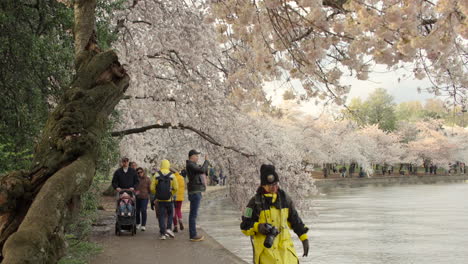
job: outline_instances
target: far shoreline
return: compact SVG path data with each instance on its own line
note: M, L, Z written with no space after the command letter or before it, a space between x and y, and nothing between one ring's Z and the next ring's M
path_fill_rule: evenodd
M356 187L360 187L370 185L398 185L421 184L431 184L449 182L459 182L468 181L468 174L444 174L442 175L411 175L379 176L376 177L364 178L355 177L351 178L338 178L318 179L314 179L314 183L319 193L327 192L329 190L336 188Z

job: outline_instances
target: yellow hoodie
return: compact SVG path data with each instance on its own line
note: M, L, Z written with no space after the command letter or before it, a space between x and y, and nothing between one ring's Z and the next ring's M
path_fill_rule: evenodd
M170 162L167 160L162 160L160 170L163 175L166 175L170 173ZM152 194L155 195L156 193L156 187L158 183L157 177L159 176L159 172L156 172L153 177L153 178L150 189ZM173 196L177 191L178 189L178 184L176 179L172 173L170 177L171 179L171 192ZM171 199L167 200L158 200L156 201L167 202L171 202L172 196Z
M176 201L184 201L185 184L185 180L184 180L183 176L182 176L177 172L176 171L175 176L177 180L178 186L178 190L176 194Z

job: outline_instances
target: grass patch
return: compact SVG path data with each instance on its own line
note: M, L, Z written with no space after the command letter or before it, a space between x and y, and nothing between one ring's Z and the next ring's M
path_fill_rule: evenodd
M99 204L99 200L100 194L98 185L95 181L91 186L91 187L81 198L81 210L77 219L66 227L65 239L68 246L66 254L63 258L59 260L58 264L87 264L91 257L101 252L102 248L99 244L88 241L89 235L92 230L92 223L96 221L97 217L97 211Z
M69 246L67 251L67 255L60 260L57 264L87 264L90 257L99 253L102 251L102 247L99 244L87 241L81 240L73 235L67 233L66 237L66 241Z

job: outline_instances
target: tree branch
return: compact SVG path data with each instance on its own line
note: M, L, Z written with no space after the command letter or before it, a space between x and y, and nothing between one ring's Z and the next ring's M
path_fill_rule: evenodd
M132 21L132 23L137 24L138 23L142 23L152 26L152 23L151 23L147 21L139 20L134 20L136 21Z
M75 56L77 56L80 52L85 50L88 45L94 34L93 34L95 27L95 14L96 0L75 0L74 4L75 24L74 28L75 42Z
M187 125L180 124L174 125L171 123L164 123L162 124L157 124L136 128L129 129L120 131L111 132L111 136L116 137L146 132L147 130L156 129L167 129L171 128L172 129L189 130L194 132L207 141L212 144L218 146L222 148L231 150L240 154L246 157L252 157L256 155L247 153L240 150L235 147L229 146L225 146L217 141L210 135L202 131Z
M348 1L346 0L323 0L322 2L323 6L327 6L333 8L341 10L344 10L343 5Z
M150 100L160 102L176 102L176 99L174 98L168 98L158 99L157 97L153 96L131 96L127 95L122 98L122 100L131 100L135 99L144 100Z

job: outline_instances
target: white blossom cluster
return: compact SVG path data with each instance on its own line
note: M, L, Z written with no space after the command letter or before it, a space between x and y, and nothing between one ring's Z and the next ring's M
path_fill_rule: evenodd
M286 71L291 78L301 79L309 97L332 98L338 104L344 103L350 87L340 77L351 76L361 80L366 80L376 64L388 65L388 69L407 68L416 79L428 78L432 85L430 90L436 94L451 95L456 103L466 103L468 80L467 68L468 32L468 2L456 0L421 1L409 0L336 0L331 1L301 0L288 1L280 0L227 0L223 1L212 1L210 21L216 22L219 34L219 40L229 47L230 56L244 62L246 72L253 73L268 80L273 76L280 76Z
M468 130L460 127L446 127L442 125L441 121L431 120L412 123L400 122L396 131L388 132L379 129L377 125L372 125L360 128L350 120L335 121L326 117L315 120L308 118L296 120L289 125L291 129L295 129L298 134L302 133L300 145L303 153L308 153L303 156L304 162L321 165L329 163L344 164L356 163L362 166L367 173L373 175L373 165L393 165L405 163L422 166L426 163L431 163L440 167L448 168L449 164L457 161L467 163L468 159L467 151L468 147Z

